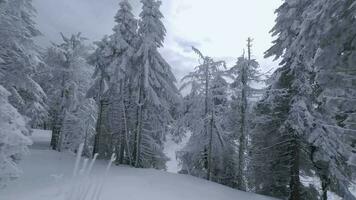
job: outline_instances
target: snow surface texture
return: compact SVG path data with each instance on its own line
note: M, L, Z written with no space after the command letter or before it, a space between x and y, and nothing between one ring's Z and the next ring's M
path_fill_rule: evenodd
M167 171L173 173L178 173L181 169L181 167L178 159L176 156L176 152L182 150L187 143L191 135L191 134L189 131L185 137L184 137L180 143L176 143L172 137L173 136L169 136L167 137L167 141L165 144L164 148L164 152L168 157L170 160L166 163L167 167Z
M100 200L115 200L119 199L132 200L183 200L253 200L272 200L272 198L257 195L238 191L227 187L203 180L189 176L169 173L150 169L137 169L125 167L119 167L113 166L110 170L108 175L104 183ZM68 200L65 195L70 192L73 185L78 180L72 180L72 175L76 156L68 153L60 153L49 150L49 141L50 133L43 131L35 131L32 137L34 144L31 148L31 155L27 157L22 161L20 166L24 172L23 176L19 179L10 183L4 190L0 190L0 199L9 200ZM97 182L103 177L107 163L99 161L94 165L90 181Z

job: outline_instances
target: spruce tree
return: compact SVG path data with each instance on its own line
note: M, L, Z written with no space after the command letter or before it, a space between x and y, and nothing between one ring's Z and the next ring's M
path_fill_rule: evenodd
M135 67L133 57L136 51L136 47L138 38L137 31L137 21L132 13L132 6L125 0L119 3L120 7L115 17L115 22L117 23L113 29L113 34L105 37L102 41L97 43L97 50L89 57L89 62L97 67L97 71L94 75L96 78L96 82L89 91L87 96L96 98L99 106L99 115L97 125L97 133L96 135L94 153L100 153L102 158L110 157L114 148L118 156L118 163L122 164L124 161L132 165L131 136L134 128L133 126L135 118L133 114L136 107L136 97L134 91L134 87L137 82L134 75L137 74L137 67Z
M266 141L256 140L255 151L268 150L272 155L265 162L271 163L270 167L281 167L281 172L273 177L283 181L279 185L285 194L280 194L291 199L303 199L301 180L299 178L301 172L309 171L301 165L304 160L311 162L316 174L320 176L323 187L323 198L326 199L327 190L331 190L337 193L345 199L354 199L348 188L351 178L347 162L352 150L352 146L347 138L354 138L346 133L354 129L342 127L336 123L339 118L332 114L334 106L339 104L334 102L331 107L326 107L329 98L344 99L337 95L333 96L327 95L330 90L338 93L339 89L333 90L333 86L324 83L327 77L338 79L339 75L335 73L324 74L324 69L335 69L339 66L348 66L335 61L343 58L343 50L352 54L352 50L348 51L346 43L350 43L352 37L346 33L344 37L338 37L344 29L354 22L353 16L354 10L351 1L319 1L302 0L298 1L287 1L277 10L278 14L277 23L273 30L274 35L279 35L273 45L268 51L266 55L282 59L282 67L275 72L271 86L258 107L257 116L256 135L261 135ZM260 132L264 127L273 125L275 131L265 134ZM335 60L325 63L332 55ZM265 189L272 185L268 183ZM344 22L339 25L336 21ZM285 186L288 181L290 186ZM287 161L284 165L281 161ZM343 103L349 102L346 99ZM272 138L276 138L273 142Z
M187 144L177 155L182 163L183 170L188 173L195 176L200 177L234 187L234 181L235 175L234 166L236 163L234 156L235 147L232 139L232 135L227 132L225 115L228 107L228 82L224 79L226 67L224 61L215 61L211 58L205 56L198 50L194 48L193 49L201 59L202 64L196 67L194 72L192 72L183 78L183 84L182 88L191 87L191 93L185 97L185 102L183 119L188 130L193 133Z
M237 182L237 188L240 190L246 190L246 180L247 176L245 172L245 169L247 165L245 161L246 160L245 155L248 151L247 149L249 134L249 125L248 121L250 120L249 114L253 98L258 98L256 97L260 89L253 87L253 84L260 82L261 75L258 71L259 66L258 62L254 59L252 59L252 39L248 37L247 44L247 57L243 56L239 58L235 66L232 67L229 71L233 78L233 83L231 84L231 88L233 93L231 105L230 124L231 131L234 132L235 139L239 145L238 156L238 172L236 176Z
M137 116L135 133L134 138L134 148L133 152L135 165L137 167L146 167L165 168L165 163L167 159L163 152L163 142L165 139L165 135L168 131L169 126L174 120L170 112L173 105L176 105L180 100L180 94L175 84L176 80L169 65L160 54L158 50L163 44L166 30L161 20L163 16L159 9L162 2L153 0L142 0L143 7L140 15L141 19L139 23L139 28L138 32L139 36L138 50L135 55L135 60L138 67L137 83L136 87L139 91L136 91L138 101L137 104Z

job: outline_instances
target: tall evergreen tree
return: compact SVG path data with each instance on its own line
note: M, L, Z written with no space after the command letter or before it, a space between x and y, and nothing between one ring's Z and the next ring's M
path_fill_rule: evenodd
M178 90L175 85L176 80L169 65L160 54L158 50L163 44L166 30L161 20L163 16L159 9L162 2L153 0L142 0L143 7L140 15L141 19L139 23L139 28L138 32L140 39L137 51L135 57L138 66L137 85L138 90L137 93L138 99L136 127L134 141L135 146L134 151L135 167L149 167L164 168L167 159L163 152L163 142L165 139L165 135L168 131L169 126L174 121L170 112L172 106L180 102L180 95Z
M320 99L327 100L332 87L324 82L328 76L338 79L339 75L329 73L327 77L321 72L325 69L334 69L339 66L344 66L339 62L319 63L332 55L335 60L340 60L343 56L343 51L350 53L344 44L349 44L352 39L347 33L344 37L339 37L335 32L341 33L344 29L354 22L353 16L354 10L351 1L314 1L306 0L294 1L287 1L277 10L278 14L277 23L272 32L278 37L271 49L267 52L267 56L282 57L282 67L275 72L272 83L266 95L259 104L257 114L256 135L262 136L262 140L255 139L257 146L255 146L256 152L267 151L272 154L264 161L269 164L269 171L280 172L273 177L279 181L279 185L272 186L273 190L279 187L283 194L279 195L293 199L302 199L302 187L300 179L300 172L306 171L301 162L306 159L313 164L314 169L321 178L323 189L323 196L325 200L328 189L335 191L345 199L355 199L348 190L350 180L349 169L346 162L351 152L352 148L347 139L351 134L345 134L352 129L341 127L335 123L337 117L325 118L322 114L328 113L332 107L326 107L328 101L320 101ZM261 184L255 190L268 190L271 182L261 187ZM262 129L275 131L261 134ZM326 54L322 54L326 48L330 51ZM328 43L335 37L336 42ZM343 21L342 25L338 25L337 21ZM324 180L328 176L331 180ZM288 181L290 186L285 186Z
M48 89L47 93L50 98L52 125L52 132L51 145L53 149L60 151L63 149L69 149L74 151L88 136L89 129L93 136L94 119L96 118L96 110L95 103L88 99L85 99L85 95L91 83L89 77L93 70L91 68L86 62L86 57L88 54L88 48L84 43L85 38L82 37L80 33L79 33L68 38L62 35L63 43L58 45L56 44L49 48L45 57L46 63L51 68L51 79L46 83L52 85ZM90 150L86 149L87 153Z
M254 59L252 59L252 39L248 37L247 44L247 57L243 56L239 58L235 66L228 71L233 75L234 79L231 85L233 93L232 100L232 108L230 118L231 124L231 128L235 135L236 140L239 145L238 158L238 172L236 176L237 180L237 188L240 190L246 190L246 180L247 176L245 172L246 166L245 160L246 160L245 156L247 153L247 146L249 134L249 126L248 122L250 117L249 116L252 99L257 97L255 96L259 90L252 85L259 82L261 76L258 71L259 63Z
M134 112L133 106L136 106L134 101L136 100L133 91L133 87L135 80L135 74L137 71L134 66L133 61L133 57L136 51L136 46L138 37L137 34L137 21L132 13L132 7L127 0L120 2L120 8L115 18L117 24L114 28L114 33L111 37L111 43L113 50L113 57L111 65L113 73L109 87L108 96L109 94L109 123L112 133L117 137L117 142L116 149L118 157L118 163L122 164L126 160L132 165L132 159L130 141L130 134L134 123L130 122L134 119L134 115L128 115Z
M221 61L214 61L212 58L206 57L199 50L192 48L199 56L203 63L196 67L194 72L192 72L183 78L183 84L182 89L191 86L191 93L185 97L184 120L187 127L192 133L192 135L184 149L179 152L178 156L182 163L183 170L189 174L224 184L234 186L235 173L234 168L236 161L234 154L235 149L232 137L226 130L226 119L228 96L227 94L228 84L224 78L225 72L225 63Z
M101 144L101 138L100 138L104 131L107 124L105 121L105 117L106 113L105 106L107 105L107 101L105 95L107 91L110 80L110 75L109 68L111 60L112 50L109 43L110 43L108 36L106 36L100 41L95 43L96 49L88 58L88 63L95 67L95 70L92 78L95 79L93 84L87 92L86 97L88 98L92 98L96 101L98 108L98 113L96 125L96 132L94 140L93 149L93 155L99 153L101 157L106 155Z
M99 104L99 119L97 125L97 136L96 136L94 153L98 152L105 155L110 156L112 152L105 152L113 148L117 150L119 163L123 163L124 160L128 160L131 164L130 131L133 129L131 125L134 117L127 113L132 113L135 106L135 97L133 91L133 87L137 70L134 66L132 58L136 50L137 38L137 21L132 13L132 6L125 0L119 3L120 7L115 17L116 26L113 29L114 33L108 37L104 38L98 45L96 52L92 54L89 60L91 64L95 65L97 68L96 76L98 77L96 83L88 93L89 97L96 97ZM111 140L115 147L108 147L106 140Z

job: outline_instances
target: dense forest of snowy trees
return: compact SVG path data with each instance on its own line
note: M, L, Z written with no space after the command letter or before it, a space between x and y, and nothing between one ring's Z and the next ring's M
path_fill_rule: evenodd
M41 35L34 21L36 13L31 0L0 0L0 187L21 174L17 164L26 153L32 128L52 130L51 146L53 150L76 152L79 145L84 144L83 156L92 157L96 154L102 159L109 159L116 153L116 164L123 164L138 168L166 169L166 163L169 159L164 152L164 145L168 136L173 136L177 142L191 134L186 145L176 153L181 167L180 173L195 176L245 191L291 200L328 199L329 192L333 192L345 200L356 200L350 189L356 174L356 2L352 0L285 0L277 10L277 18L272 33L275 37L272 47L266 51L265 57L274 57L281 63L273 74L262 74L262 67L254 57L253 39L248 38L244 54L237 58L235 66L227 66L226 62L207 55L196 48L192 48L199 64L178 83L171 67L158 50L164 47L166 31L160 9L162 1L152 0L141 0L142 12L136 17L128 0L120 1L112 33L93 45L80 33L67 36L60 34L62 42L53 44L45 50L35 45L34 38ZM318 184L304 182L305 176L315 180ZM189 92L183 96L183 90Z

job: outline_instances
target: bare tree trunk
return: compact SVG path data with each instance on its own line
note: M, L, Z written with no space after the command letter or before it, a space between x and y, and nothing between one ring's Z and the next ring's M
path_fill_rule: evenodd
M139 91L138 111L137 116L137 125L135 137L135 167L140 167L141 148L142 127L143 115L143 107L144 95L143 86L144 88L143 80L142 80Z
M328 190L330 182L330 180L326 175L322 175L321 177L322 187L322 200L328 200Z
M129 131L127 123L127 119L125 103L126 102L122 101L123 111L124 126L125 128L124 134L124 138L125 144L124 143L126 153L128 157L129 163L130 166L132 164L132 160L131 155L129 143Z
M97 153L101 152L99 150L101 132L102 122L103 106L104 103L103 100L100 100L99 106L99 110L97 122L96 127L96 132L95 136L94 141L93 156ZM104 156L103 154L102 156Z
M100 152L99 147L100 149L100 138L102 133L101 132L102 122L103 116L103 112L104 100L102 99L104 91L104 81L103 74L102 74L100 82L99 94L97 98L98 98L99 104L99 110L96 127L96 133L94 138L94 142L93 155L94 157L95 154ZM100 155L103 156L105 155Z
M55 116L54 119L54 123L52 128L52 132L51 145L53 150L61 151L60 150L61 142L61 129L63 124L63 120L65 119L62 119L64 115L63 114L64 109L63 106L65 95L65 74L62 75L61 85L62 89L61 92L60 103L57 104L57 108L59 108L59 110L56 110Z
M120 141L119 146L120 144L119 155L119 164L124 164L125 147L125 138L124 134L125 135L124 131L121 131L120 136Z
M290 175L291 180L290 181L290 200L300 200L300 179L299 175L300 165L299 161L300 157L299 146L298 138L295 138L291 148L292 148L292 159Z
M50 145L51 145L52 150L58 150L59 137L60 133L60 128L56 125L54 125L52 129L52 133Z
M212 170L212 156L213 140L213 130L214 116L214 112L212 108L210 123L209 139L208 156L208 166L207 179L210 180L211 180Z

